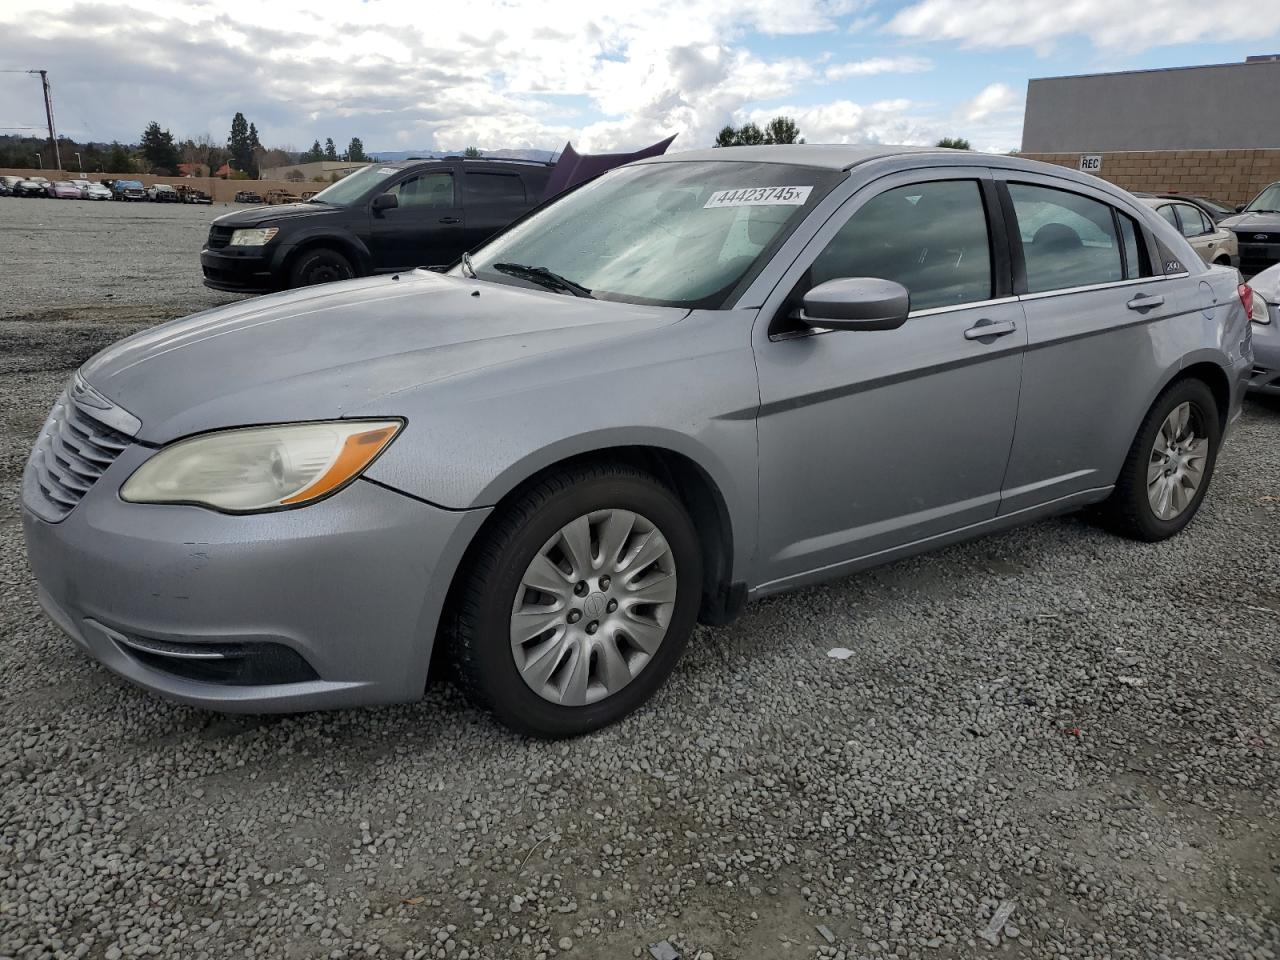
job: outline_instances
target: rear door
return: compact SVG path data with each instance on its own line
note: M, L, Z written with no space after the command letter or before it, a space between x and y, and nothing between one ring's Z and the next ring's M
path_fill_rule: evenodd
M383 193L396 196L398 205L393 208L369 213L370 245L376 269L380 271L401 270L449 263L458 257L463 226L463 218L454 171L447 168L429 168L411 174L390 185Z
M1155 369L1164 370L1165 359L1158 357L1161 325L1196 309L1196 283L1178 260L1164 256L1135 216L1118 206L1110 195L1080 183L1018 171L996 171L1012 244L1014 285L1025 314L1028 339L1018 416L1001 514L1100 490L1113 484L1149 400Z
M525 183L518 170L506 170L491 168L477 168L469 164L462 171L462 190L465 215L464 241L459 251L473 249L529 210L537 198L530 198Z

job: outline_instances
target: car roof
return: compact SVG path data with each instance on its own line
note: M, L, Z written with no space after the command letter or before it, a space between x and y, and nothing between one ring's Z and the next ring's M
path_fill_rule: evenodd
M710 148L670 153L637 161L643 163L719 161L783 163L842 171L870 161L900 155L912 155L933 153L943 155L967 152L924 146L890 145L810 144L806 143Z

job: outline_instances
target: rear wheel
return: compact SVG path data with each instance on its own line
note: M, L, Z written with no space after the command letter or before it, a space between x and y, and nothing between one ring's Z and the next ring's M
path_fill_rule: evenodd
M1119 533L1137 539L1154 542L1173 536L1192 520L1208 490L1221 438L1218 406L1210 388L1201 380L1188 379L1171 384L1156 400L1138 432L1112 494L1102 509L1107 525Z
M577 736L621 719L645 702L670 675L694 626L701 590L701 555L693 525L678 498L650 476L625 464L576 467L548 475L508 506L462 568L451 599L449 629L459 681L470 697L518 733L550 738Z
M355 277L355 271L350 261L342 254L333 249L322 247L316 247L304 251L295 258L289 273L289 287L293 288L349 279Z

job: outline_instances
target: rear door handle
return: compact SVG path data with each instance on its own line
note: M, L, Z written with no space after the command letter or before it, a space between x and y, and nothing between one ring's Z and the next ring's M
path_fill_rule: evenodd
M460 218L449 216L439 218L438 223L445 224L457 224L461 222Z
M1013 321L994 322L986 319L978 321L974 326L964 331L964 337L968 340L978 340L1001 337L1015 332L1017 328Z
M1142 311L1163 305L1166 299L1161 295L1148 295L1138 294L1126 303L1127 308L1133 310Z

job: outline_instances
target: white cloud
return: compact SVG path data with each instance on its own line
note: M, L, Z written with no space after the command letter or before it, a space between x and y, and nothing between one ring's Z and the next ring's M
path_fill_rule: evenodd
M1020 109L1024 100L1020 95L1004 83L992 83L984 88L973 98L962 105L960 113L965 120L974 122L983 120L993 115Z
M1140 0L1073 0L1051 3L1040 0L922 0L898 12L887 24L888 31L922 40L951 40L972 47L1033 46L1041 49L1068 35L1084 35L1099 47L1136 51L1153 47L1200 41L1252 40L1277 33L1275 18L1267 19L1256 0L1217 0L1211 4L1198 0L1163 0L1155 4Z
M824 75L827 80L836 81L853 77L868 76L880 74L926 72L933 69L933 62L928 58L917 56L895 56L893 57L878 57L832 65L825 70Z

